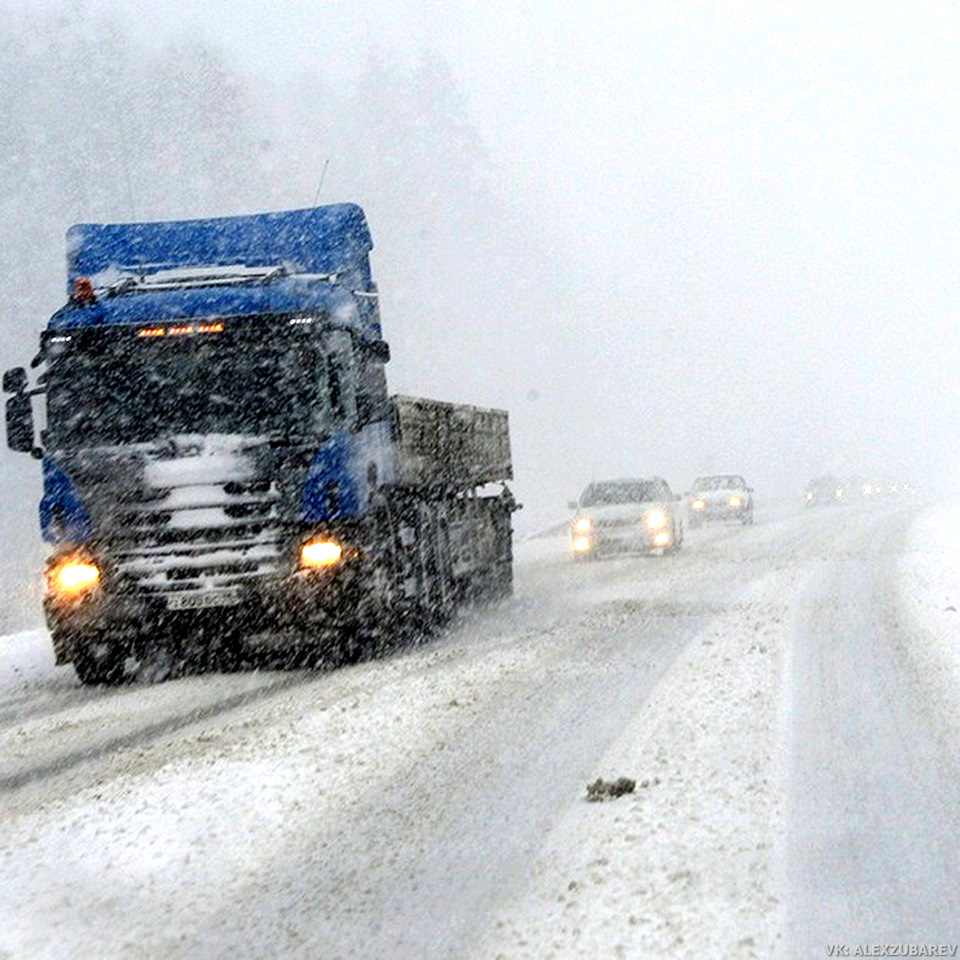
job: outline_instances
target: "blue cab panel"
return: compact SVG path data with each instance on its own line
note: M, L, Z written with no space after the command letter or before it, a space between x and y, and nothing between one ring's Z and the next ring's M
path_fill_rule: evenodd
M368 287L370 279L368 255L373 245L363 210L355 204L338 204L293 211L206 219L122 224L76 224L67 231L68 296L72 293L74 280L83 276L94 279L103 274L148 274L171 268L241 264L251 266L286 264L292 273L337 273L358 268L362 275L357 286Z

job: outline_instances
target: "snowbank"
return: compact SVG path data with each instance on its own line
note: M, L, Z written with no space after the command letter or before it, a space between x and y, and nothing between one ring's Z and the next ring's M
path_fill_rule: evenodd
M910 667L913 678L923 692L927 714L942 736L955 742L960 738L960 502L948 506L929 509L913 524L907 535L904 552L899 561L902 591L898 599L899 613L905 617L902 653Z
M0 637L0 698L6 702L13 696L25 694L40 686L49 689L52 680L63 680L62 687L75 687L77 682L72 670L59 670L55 667L52 645L47 630L34 630Z
M754 587L749 595L692 642L605 756L596 774L610 780L625 775L637 780L635 793L602 803L587 803L586 792L572 801L537 858L528 894L518 903L502 905L495 928L477 953L477 957L542 960L575 956L696 958L777 956L782 919L779 859L786 771L782 753L781 682L789 645L781 577L773 576Z

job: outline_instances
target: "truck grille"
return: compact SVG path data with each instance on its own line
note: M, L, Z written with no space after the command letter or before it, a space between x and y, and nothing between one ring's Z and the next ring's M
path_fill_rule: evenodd
M179 591L225 589L274 575L279 571L284 538L280 507L280 494L275 482L260 480L251 483L225 482L151 490L147 496L116 505L111 519L109 540L117 591L128 593L164 595Z

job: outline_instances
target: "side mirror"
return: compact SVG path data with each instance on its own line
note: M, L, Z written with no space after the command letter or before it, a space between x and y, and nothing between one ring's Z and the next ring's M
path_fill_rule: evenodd
M367 346L367 355L370 360L377 363L386 364L390 359L390 348L388 342L381 340L376 340L370 342Z
M578 509L579 505L577 501L569 501L567 505L568 509L572 511L576 511Z
M31 399L25 392L17 392L6 401L6 418L7 440L8 447L13 451L34 454L34 426ZM4 388L6 389L7 376L4 380Z
M5 372L3 376L2 386L3 392L17 394L22 393L27 389L28 379L26 371L23 367L16 367Z

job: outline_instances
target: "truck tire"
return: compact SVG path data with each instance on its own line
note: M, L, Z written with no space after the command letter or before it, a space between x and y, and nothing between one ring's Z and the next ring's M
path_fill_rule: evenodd
M398 631L400 618L397 600L397 584L398 570L395 513L396 505L392 505L384 495L378 493L371 501L370 546L364 585L352 622L343 627L338 659L341 664L359 663L377 656L393 645Z
M511 560L500 560L494 566L491 572L491 576L488 597L494 600L505 599L513 596L513 566Z
M77 645L73 658L73 665L76 673L82 684L90 686L95 685L118 685L126 680L125 670L126 650L118 645L93 639L85 639L82 643Z

